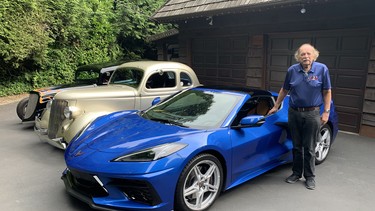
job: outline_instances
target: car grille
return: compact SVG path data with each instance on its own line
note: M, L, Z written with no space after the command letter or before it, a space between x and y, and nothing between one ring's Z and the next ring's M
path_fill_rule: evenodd
M160 198L152 186L152 185L145 181L114 178L110 178L110 181L104 186L112 186L117 188L130 200L152 206L162 203ZM73 170L68 170L66 173L66 177L69 183L74 190L86 196L91 197L104 197L109 195L108 190L100 184L95 179L93 175Z
M67 102L63 100L54 100L51 107L49 122L48 127L48 137L52 139L56 138L57 133L62 124L62 121L65 119L64 114L64 109L67 105Z
M153 206L158 204L161 203L161 200L157 193L152 186L152 185L145 181L135 180L122 179L112 178L110 183L108 184L115 186L121 190L129 199L134 201Z
M26 108L25 117L23 118L27 119L31 118L33 116L36 109L39 98L39 95L35 93L30 93L28 100L28 103Z
M104 197L109 195L106 189L99 184L92 175L83 173L77 171L73 171L69 170L66 175L68 180L72 186L73 189L78 192L89 197Z

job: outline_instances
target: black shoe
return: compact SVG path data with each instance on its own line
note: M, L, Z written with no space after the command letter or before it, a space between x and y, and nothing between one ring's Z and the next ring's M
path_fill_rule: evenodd
M310 177L312 178L307 178L305 182L305 185L307 189L314 190L315 188L315 182L314 178Z
M300 180L301 178L302 177L293 174L292 175L285 179L285 182L292 184Z

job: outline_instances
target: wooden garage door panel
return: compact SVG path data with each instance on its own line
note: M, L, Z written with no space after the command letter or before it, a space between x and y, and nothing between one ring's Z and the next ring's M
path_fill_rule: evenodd
M325 56L320 56L317 61L323 63L327 65L327 67L335 67L337 62L337 56L335 55L323 55Z
M354 89L360 89L364 87L363 81L363 77L359 76L345 75L338 75L336 79L335 84L336 87Z
M280 85L277 89L279 90L280 89L283 82L285 78L285 71L283 72L278 72L274 71L270 73L270 79L274 82L280 82L278 83L274 83L276 84L280 84Z
M271 55L270 58L270 62L271 66L277 66L287 68L290 66L289 57L291 56L285 55Z
M322 52L333 52L337 51L338 41L337 37L317 37L316 40L315 45L317 49Z
M356 125L360 124L361 119L359 115L351 113L345 112L341 112L339 108L338 107L337 111L339 118L339 128L340 130L349 131L356 131L358 130Z
M218 61L217 59L218 59L216 55L208 54L210 55L206 55L205 58L204 63L207 65L211 65L209 66L213 65L216 66L216 65Z
M346 56L341 56L340 59L338 67L341 69L355 69L364 73L366 72L367 62L367 58L363 57L359 57L353 56L352 57Z
M311 43L312 41L312 39L310 38L302 37L300 38L296 38L292 39L292 49L296 49L300 46L305 43Z
M366 50L368 49L369 37L368 35L362 35L360 36L343 36L342 41L342 50L357 51L355 50L360 51Z
M362 105L362 100L363 100L360 96L356 95L352 95L341 93L343 94L337 94L335 95L335 99L334 101L338 108L339 107L348 109L352 109L352 112L356 111L357 113L360 112L359 107L360 106Z
M204 64L204 59L205 59L204 55L193 55L192 60L192 61L195 65Z
M275 38L270 41L270 47L273 51L289 49L290 44L289 43L289 39L287 38Z
M197 38L192 40L192 68L196 71L201 83L207 85L222 85L243 86L246 82L246 74L247 66L252 64L247 64L248 46L248 36L242 36L238 37Z

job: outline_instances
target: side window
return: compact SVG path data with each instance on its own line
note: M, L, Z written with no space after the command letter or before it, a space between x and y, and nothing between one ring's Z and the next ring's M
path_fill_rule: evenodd
M257 98L251 98L243 105L237 114L236 118L235 119L232 124L233 125L238 125L241 119L249 115L251 115L251 111L255 110L257 102Z
M233 125L238 125L241 119L247 116L252 115L261 115L266 116L269 110L273 107L275 102L274 98L273 98L269 96L254 96L245 103L239 111L235 119L232 124Z
M99 80L99 84L108 84L110 79L111 73L112 75L113 71L109 71L102 73L101 78Z
M192 81L190 77L187 73L183 72L181 72L180 75L180 80L181 86L188 86L192 85Z
M176 86L176 77L175 72L170 71L166 71L164 72L158 72L151 75L148 79L146 83L146 88L149 89L161 88L174 87Z
M274 100L272 97L266 96L258 96L260 97L255 97L253 98L254 104L255 106L248 111L248 115L261 115L266 116L269 111L274 105Z

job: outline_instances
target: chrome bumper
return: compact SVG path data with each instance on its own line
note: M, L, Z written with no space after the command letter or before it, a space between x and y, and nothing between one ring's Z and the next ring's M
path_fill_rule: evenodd
M46 142L58 148L65 150L67 146L67 144L62 137L54 138L56 139L51 139L48 137L48 133L46 128L41 128L40 121L40 119L36 117L35 119L35 123L34 130L35 132L39 137L41 141Z

